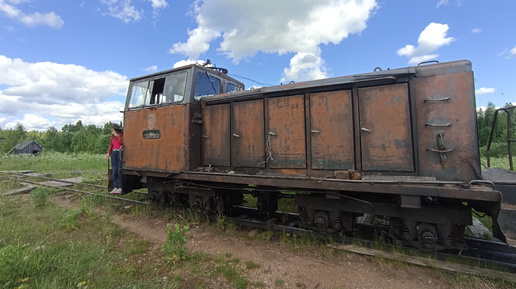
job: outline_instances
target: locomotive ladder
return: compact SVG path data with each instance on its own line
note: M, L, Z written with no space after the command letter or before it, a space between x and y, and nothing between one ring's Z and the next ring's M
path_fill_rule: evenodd
M445 167L447 166L446 159L446 154L454 150L451 148L447 148L445 142L444 137L444 133L440 133L436 135L437 149L433 148L427 148L428 151L439 153L440 158L442 166ZM433 103L446 103L450 101L450 97L443 97L445 98L431 99L425 99L424 102L426 104L433 104L428 109L428 113L434 110ZM429 118L427 113L427 120L425 123L425 127L429 127L433 129L436 128L446 128L452 125L450 122L444 123L439 124L430 122Z

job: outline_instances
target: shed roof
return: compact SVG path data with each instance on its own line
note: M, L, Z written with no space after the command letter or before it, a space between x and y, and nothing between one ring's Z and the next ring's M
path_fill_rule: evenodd
M36 143L33 141L25 141L19 144L14 148L17 150L23 149L25 148L33 143L37 145L38 147L42 147L40 146Z

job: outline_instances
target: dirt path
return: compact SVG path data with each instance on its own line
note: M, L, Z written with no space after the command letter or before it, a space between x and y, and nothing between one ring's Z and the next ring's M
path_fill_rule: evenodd
M435 270L386 261L381 261L349 253L332 254L316 252L302 252L276 241L248 240L246 238L224 234L204 224L192 226L189 232L191 235L188 240L188 248L191 253L201 251L211 255L231 254L234 258L239 258L241 262L252 261L261 267L250 271L245 276L249 281L265 283L265 288L369 288L401 289L426 288L430 289L443 288L472 288L472 282L465 282L459 285L451 275L439 273ZM159 248L166 240L167 221L159 218L154 218L141 214L136 215L120 213L112 215L113 220L119 227L137 234L142 238L150 241L154 246ZM477 278L474 284L475 288L494 288L491 283L483 281ZM61 198L57 200L58 206L69 207L77 206L72 202ZM277 285L276 280L284 280L283 285Z

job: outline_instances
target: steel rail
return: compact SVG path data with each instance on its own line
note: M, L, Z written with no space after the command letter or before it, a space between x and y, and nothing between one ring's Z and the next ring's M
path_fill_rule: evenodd
M17 176L26 177L31 177L44 179L58 182L70 184L75 185L80 185L93 187L101 189L108 189L108 187L106 186L97 185L85 183L78 183L62 179L58 179L42 176L30 175L5 171L0 172L0 173L4 173ZM143 192L136 190L132 191L139 194L148 195L148 193Z
M64 190L80 194L103 197L104 198L117 200L127 202L146 205L150 205L152 203L143 202L119 197L108 195L98 194L86 191L84 191L63 187L57 187L57 189ZM11 173L11 174L19 176L28 177L33 177L46 179L64 183L69 183L75 185L81 185L92 186L97 188L108 189L106 187L95 185L80 183L76 183L67 181L63 181L59 179L54 179L45 177L37 176L27 176L27 175ZM39 182L35 182L26 180L23 180L23 182L31 184L38 186L43 186L52 188L56 188L55 186L44 184Z

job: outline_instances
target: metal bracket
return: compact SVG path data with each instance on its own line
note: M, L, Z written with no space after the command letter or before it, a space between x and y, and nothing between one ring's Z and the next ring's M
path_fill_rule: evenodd
M454 150L452 149L447 149L445 143L444 138L444 134L438 134L437 137L437 145L438 149L427 148L428 151L436 152L440 154L440 158L442 166L445 167L447 166L446 154Z

